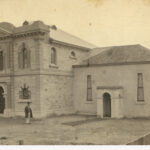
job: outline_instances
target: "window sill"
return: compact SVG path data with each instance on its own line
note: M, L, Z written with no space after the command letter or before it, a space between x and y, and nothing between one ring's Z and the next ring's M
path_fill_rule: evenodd
M21 71L27 70L31 70L31 68L18 68L18 70L23 70Z
M145 105L147 103L144 101L136 101L135 104L140 105Z
M93 104L94 102L92 99L91 101L87 101L84 103L89 104Z
M49 67L52 68L58 68L58 66L54 64L50 64Z
M31 102L29 103L33 102L29 99L21 99L17 102L20 103L24 103Z
M71 56L69 56L69 58L77 60L76 59L78 58Z

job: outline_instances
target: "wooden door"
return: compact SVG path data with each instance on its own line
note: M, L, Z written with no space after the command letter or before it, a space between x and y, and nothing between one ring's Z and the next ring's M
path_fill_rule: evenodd
M103 117L111 117L111 97L109 93L104 93L103 98Z
M2 87L0 87L0 113L4 113L5 105L5 99L3 93L4 95L4 91Z

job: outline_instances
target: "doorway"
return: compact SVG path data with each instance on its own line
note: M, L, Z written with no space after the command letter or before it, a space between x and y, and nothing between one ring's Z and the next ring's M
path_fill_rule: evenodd
M4 91L4 90L0 85L0 114L3 114L4 113L5 105Z
M111 117L111 95L108 93L104 93L103 96L103 117Z

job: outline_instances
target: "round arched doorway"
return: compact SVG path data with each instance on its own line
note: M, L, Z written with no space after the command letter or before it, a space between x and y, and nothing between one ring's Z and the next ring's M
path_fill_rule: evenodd
M3 114L4 113L5 105L4 91L3 87L0 86L0 113Z
M103 96L103 117L111 117L111 95L108 93L104 93Z

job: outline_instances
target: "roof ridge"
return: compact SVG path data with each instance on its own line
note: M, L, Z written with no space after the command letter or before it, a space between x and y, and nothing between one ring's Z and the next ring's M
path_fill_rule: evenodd
M150 50L147 48L139 44L135 44L133 45L127 45L131 47L124 46L126 47L124 48L121 47L123 46L119 46L119 48L115 46L107 48L106 50L101 51L97 54L83 60L83 63L89 61L91 65L92 64L103 64L112 63L116 63L116 64L121 62L122 63L133 62L150 61Z
M89 42L88 42L85 40L79 37L68 32L63 30L60 28L56 26L57 28L56 32L58 30L64 33L65 34L70 35L68 36L72 36L72 37L77 39L90 45L94 47L96 47L96 45L92 44ZM56 30L51 28L51 30L55 31Z
M128 44L126 45L121 45L109 46L99 47L93 48L96 49L103 48L107 48L120 47L133 46L139 46L137 45L142 46L141 44Z

